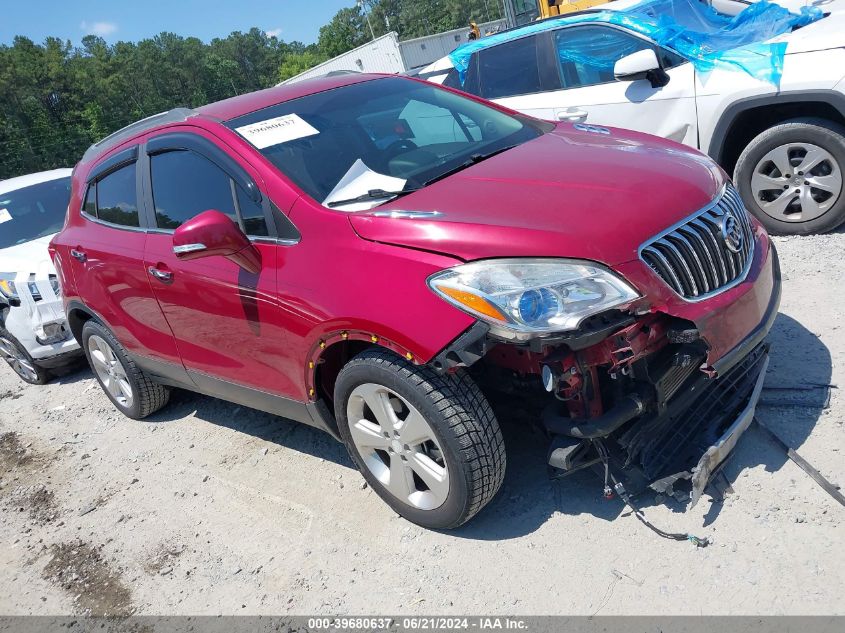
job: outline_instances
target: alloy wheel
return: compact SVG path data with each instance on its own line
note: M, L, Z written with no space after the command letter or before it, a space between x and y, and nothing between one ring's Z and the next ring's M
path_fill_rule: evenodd
M821 216L835 204L842 192L843 184L842 169L832 154L820 146L809 143L789 143L774 148L762 157L755 167L751 179L751 190L759 207L768 215L780 221L793 222L805 222Z
M105 340L94 333L88 340L88 349L94 370L106 390L121 407L128 408L132 406L134 399L132 388L127 377L126 371L119 359Z
M32 363L13 341L5 337L0 337L0 355L20 377L27 381L36 381L38 378L38 372Z
M347 417L352 441L370 472L390 493L408 505L424 510L439 508L446 500L449 492L449 473L442 450L431 427L420 412L403 397L382 385L366 383L357 387L351 392L347 404Z

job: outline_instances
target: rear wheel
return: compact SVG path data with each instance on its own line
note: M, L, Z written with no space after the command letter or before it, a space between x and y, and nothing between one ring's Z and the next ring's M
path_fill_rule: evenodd
M469 376L464 373L441 375L426 367L418 367L385 350L368 350L357 356L342 369L335 385L335 408L340 432L353 459L369 484L397 513L422 526L436 529L457 527L470 519L494 497L503 480L506 463L504 443L498 423L486 399Z
M30 384L45 384L50 378L50 372L39 365L12 334L0 327L0 356L22 380Z
M152 381L134 362L123 347L109 330L96 321L90 320L85 323L82 332L82 343L88 362L105 393L116 407L126 416L135 419L142 419L160 409L168 402L170 393L168 389L161 385Z
M735 182L747 207L772 234L798 234L823 233L834 229L845 221L845 127L832 122L815 119L795 119L768 129L752 140L738 159L735 171Z

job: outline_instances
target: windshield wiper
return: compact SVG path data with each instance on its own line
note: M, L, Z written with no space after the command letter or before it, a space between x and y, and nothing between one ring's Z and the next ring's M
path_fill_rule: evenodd
M473 154L465 161L455 167L444 172L424 182L422 186L427 186L465 169L494 156L514 148L518 145L511 145L486 153L477 153Z
M413 192L418 190L418 188L413 188L396 191L388 191L381 189L372 189L365 193L353 198L333 201L326 204L326 206L333 208L359 202L364 202L389 198L396 198Z

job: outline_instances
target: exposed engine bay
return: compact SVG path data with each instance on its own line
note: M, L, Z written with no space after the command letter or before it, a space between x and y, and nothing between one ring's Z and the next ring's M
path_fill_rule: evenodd
M432 362L442 372L461 365L468 368L494 406L529 416L550 438L548 464L562 475L592 466L605 480L605 495L611 495L611 481L622 482L630 495L652 491L688 498L692 507L752 420L768 361L768 345L760 343L720 376L706 363L708 347L693 323L658 312L639 317L613 310L586 320L576 332L552 339L536 339L523 344L505 343L491 337L486 326L479 322Z

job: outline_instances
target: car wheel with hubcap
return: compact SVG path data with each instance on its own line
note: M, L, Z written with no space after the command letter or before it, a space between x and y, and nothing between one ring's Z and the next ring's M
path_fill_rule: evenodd
M83 327L82 334L83 349L96 378L111 401L124 415L134 419L141 419L162 408L169 399L169 391L166 387L154 382L137 366L111 332L98 322L89 319Z
M441 375L426 367L416 366L388 351L373 349L359 354L340 371L335 387L335 409L340 433L353 459L369 484L396 512L413 522L425 527L439 529L454 528L466 522L491 500L501 486L506 464L503 437L489 403L469 376L463 372Z
M0 327L0 356L22 380L30 384L44 384L48 381L50 376L49 371L41 367L37 363L15 337Z
M812 119L797 119L770 128L752 140L738 160L735 172L735 180L747 208L774 234L797 234L822 233L834 229L845 221L845 128L834 123Z

